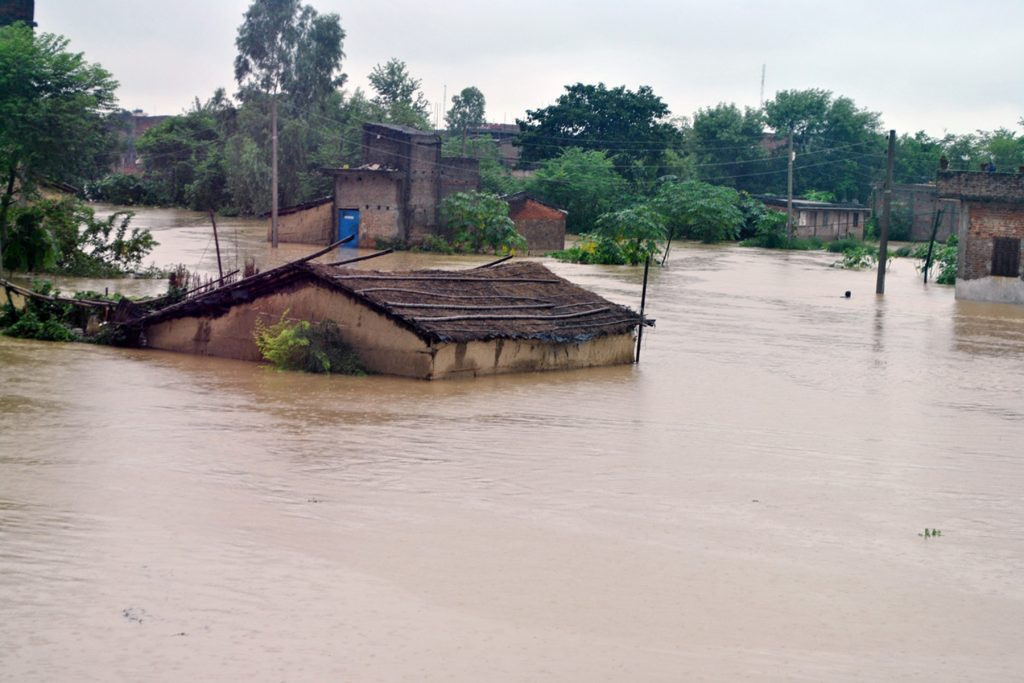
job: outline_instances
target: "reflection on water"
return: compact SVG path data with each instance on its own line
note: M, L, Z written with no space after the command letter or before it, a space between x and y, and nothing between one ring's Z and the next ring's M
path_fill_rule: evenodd
M668 269L653 269L647 308L655 319L639 366L431 383L384 377L346 378L271 372L254 364L157 352L0 339L0 678L15 680L630 680L743 679L1008 680L1019 676L1024 563L1020 388L1024 383L1024 313L1018 308L955 302L950 288L921 284L910 262L896 261L883 300L874 295L874 273L833 270L826 254L781 254L730 247L685 246L674 249ZM157 260L210 268L202 215L149 210L139 216L159 227ZM556 272L619 303L638 305L640 269L554 264ZM239 252L256 254L266 266L312 249L292 245L273 255L261 240L264 223L224 219L228 233L237 224ZM369 262L374 267L469 267L482 259L401 254ZM943 529L940 539L918 538L925 527Z

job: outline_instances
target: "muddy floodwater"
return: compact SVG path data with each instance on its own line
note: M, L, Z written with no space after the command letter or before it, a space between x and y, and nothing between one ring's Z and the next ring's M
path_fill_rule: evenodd
M874 296L874 273L833 270L834 255L695 246L674 247L667 268L653 269L647 311L658 323L646 336L639 366L431 383L383 377L322 377L269 371L255 364L152 351L0 339L0 681L595 681L792 680L1008 681L1024 676L1024 308L954 301L953 288L922 284L911 260L895 260L884 299ZM198 213L145 210L135 224L155 227L156 261L215 271L208 230ZM640 269L551 264L554 271L621 304L639 305ZM265 266L312 250L290 245L271 255L261 222L223 220L226 249L255 254ZM469 267L482 259L405 254L369 262L374 267ZM164 283L125 282L140 293Z

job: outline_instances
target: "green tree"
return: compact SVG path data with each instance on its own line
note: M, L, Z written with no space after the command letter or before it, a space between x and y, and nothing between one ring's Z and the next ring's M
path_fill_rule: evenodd
M559 156L564 149L572 147L605 152L618 172L639 187L665 173L666 150L678 147L682 141L680 130L669 121L669 107L647 86L641 86L634 92L622 86L609 89L602 83L593 85L577 84L568 86L553 106L527 111L527 118L518 120L523 161L544 161Z
M446 114L445 119L449 134L465 135L468 128L482 126L485 122L485 99L483 93L475 87L469 86L451 98L452 105Z
M428 114L430 105L420 90L421 80L411 76L404 61L392 57L384 64L379 64L374 67L369 76L369 80L377 95L371 100L378 108L383 122L410 126L429 131L430 127Z
M506 253L526 248L526 239L516 231L514 223L509 216L509 207L507 203L496 196L474 191L451 194L443 200L440 207L441 216L448 228L452 233L452 245L459 251L478 253L489 251L497 253Z
M880 115L857 107L850 98L834 97L830 91L818 89L780 91L764 107L766 121L781 139L792 133L796 159L794 165L794 194L799 195L810 188L831 192L839 199L865 201L875 180L879 179L884 168L884 138L880 129ZM785 145L779 145L774 155L777 160L774 187L780 193L785 191Z
M922 130L912 135L904 134L897 137L894 160L894 181L898 183L923 183L933 181L939 167L939 161L944 153L942 141L929 136Z
M597 217L620 206L633 204L626 181L616 172L613 161L600 151L587 151L577 148L568 148L558 157L545 161L527 183L526 189L543 200L568 210L567 229L571 232L581 233L592 230Z
M76 182L95 174L97 158L110 148L110 127L108 120L114 114L116 81L99 65L88 63L80 53L72 53L67 50L68 42L65 38L47 33L36 34L23 23L0 27L0 128L0 246L6 238L9 211L17 193L30 194L37 181L44 178Z
M661 185L650 205L665 218L669 239L681 238L699 240L706 243L737 239L745 222L743 212L739 209L740 195L731 188L711 185L699 181L667 182Z
M345 80L340 71L343 56L342 43L345 36L337 14L319 15L312 7L302 5L298 0L255 0L245 14L236 39L235 77L240 87L243 101L256 102L269 99L272 158L271 163L271 206L276 213L278 202L278 98L283 94L293 113L300 112L307 114ZM276 221L272 229L272 246L277 247Z
M734 104L721 103L715 106L698 110L694 115L692 125L687 132L685 147L693 157L701 180L755 192L764 191L766 172L770 168L767 162L767 154L762 144L764 124L762 112L748 107L742 111Z
M625 262L630 265L637 265L645 261L648 256L655 257L660 251L657 242L666 240L668 235L665 217L651 205L643 204L603 214L596 222L596 234L613 241L619 245Z

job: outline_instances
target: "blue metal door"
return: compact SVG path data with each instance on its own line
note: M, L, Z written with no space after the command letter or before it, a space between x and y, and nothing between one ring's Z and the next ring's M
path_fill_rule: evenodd
M359 244L359 227L360 217L359 210L355 209L340 209L338 212L338 228L337 239L340 240L350 236L354 236L353 240L343 245L344 248L357 248Z

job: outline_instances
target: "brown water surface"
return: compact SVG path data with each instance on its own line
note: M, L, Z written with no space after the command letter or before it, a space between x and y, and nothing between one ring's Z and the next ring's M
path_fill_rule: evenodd
M751 680L1012 680L1024 672L1024 457L1024 309L954 301L952 288L922 284L910 261L895 261L884 299L874 297L874 273L831 269L832 255L688 246L675 248L667 268L653 270L648 312L657 319L638 366L431 383L382 377L346 378L271 372L255 364L150 351L0 339L0 679L13 681L208 680L496 681ZM160 225L157 260L211 269L205 224L186 212L146 211L139 218ZM640 271L551 263L556 272L621 304L638 304ZM260 240L264 223L238 221L239 249L271 264L312 250L292 245L273 255ZM380 259L373 267L469 266L481 260L408 254ZM925 527L942 529L942 537L920 538Z

